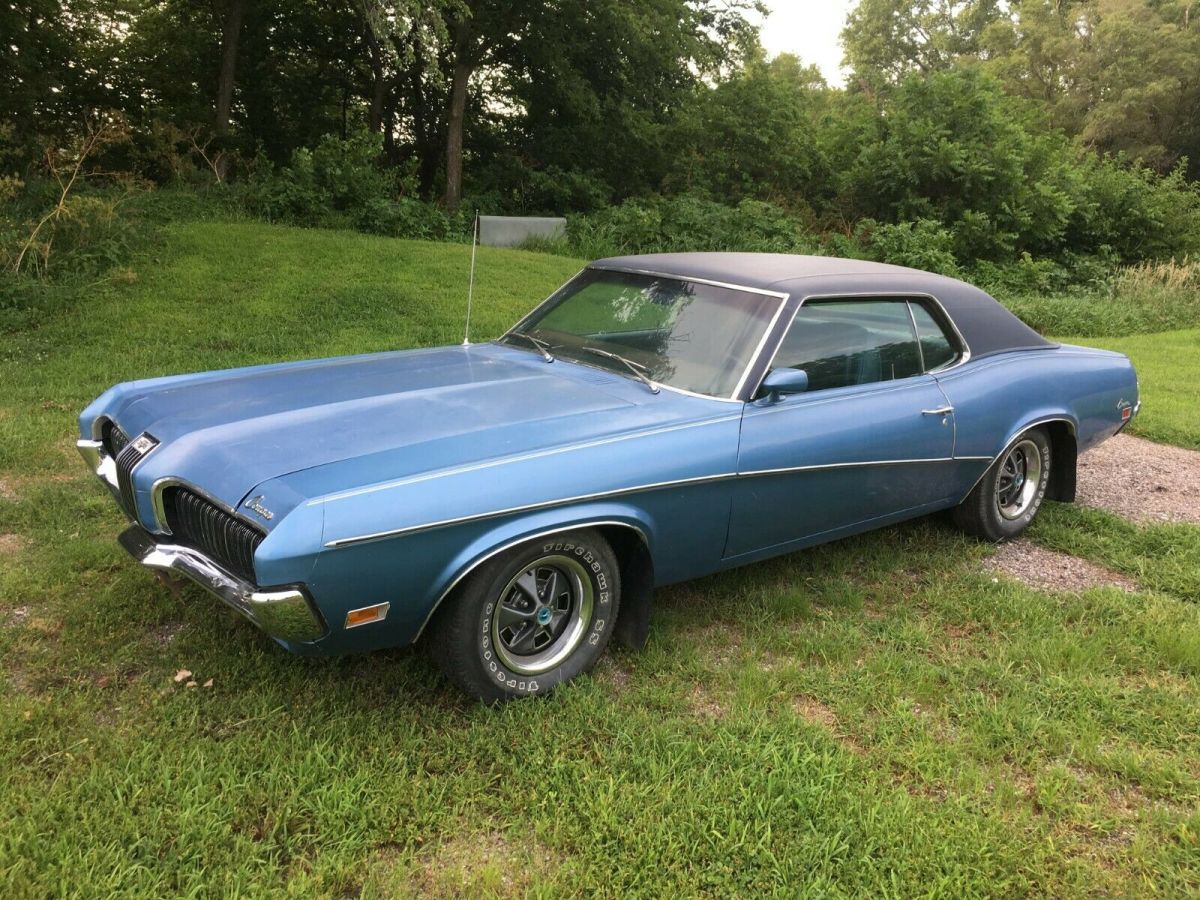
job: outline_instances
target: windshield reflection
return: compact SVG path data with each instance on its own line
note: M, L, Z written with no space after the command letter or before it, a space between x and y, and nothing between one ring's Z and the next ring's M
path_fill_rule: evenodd
M637 367L653 382L714 397L731 396L780 303L779 297L663 276L589 268L563 287L519 326L519 332L543 341L552 354L630 376L629 366ZM613 359L587 351L590 344L622 358ZM514 346L529 346L515 334Z

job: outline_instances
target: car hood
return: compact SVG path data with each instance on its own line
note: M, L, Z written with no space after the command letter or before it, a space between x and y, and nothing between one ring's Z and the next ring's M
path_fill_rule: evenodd
M162 443L135 471L139 493L161 478L186 480L235 509L261 482L354 458L353 482L329 486L338 490L596 438L709 414L719 402L665 393L653 396L642 384L618 375L562 361L549 364L530 353L498 345L474 345L296 363L128 383L117 388L102 410L132 436L146 431Z

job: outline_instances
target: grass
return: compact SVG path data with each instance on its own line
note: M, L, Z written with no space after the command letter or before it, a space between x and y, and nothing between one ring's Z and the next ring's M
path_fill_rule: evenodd
M1200 892L1200 605L1195 594L1200 528L1134 525L1069 507L1050 507L1032 537L1138 577L1143 593L1044 594L980 572L987 549L931 518L660 592L647 650L609 654L595 673L544 701L486 710L458 697L420 653L405 650L331 661L291 658L195 588L173 593L127 561L113 543L122 518L78 462L71 447L75 411L114 380L158 373L460 340L468 248L253 225L196 224L172 229L158 260L145 260L135 281L110 287L8 339L0 352L0 796L0 897L246 895L338 896L631 894L1048 895ZM476 335L494 334L577 268L564 258L483 250L476 285ZM1163 389L1144 374L1147 403Z

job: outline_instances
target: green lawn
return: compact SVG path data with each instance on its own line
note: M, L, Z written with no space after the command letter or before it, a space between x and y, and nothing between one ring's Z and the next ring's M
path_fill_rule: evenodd
M979 571L986 549L932 518L660 592L647 650L612 653L595 673L546 700L487 710L459 697L419 652L399 651L333 661L291 658L196 588L173 594L128 561L112 541L123 523L109 497L85 474L72 446L76 410L114 380L279 359L459 341L469 248L251 225L178 226L134 282L93 294L86 303L5 339L0 360L0 890L0 897L235 895L346 896L632 894L1048 895L1200 892L1200 527L1134 527L1102 514L1051 505L1032 537L1141 578L1144 593L1043 594ZM578 267L562 258L484 249L477 274L476 334L493 335ZM1184 407L1150 417L1172 385L1142 360L1146 424L1187 421ZM174 681L187 668L201 687Z

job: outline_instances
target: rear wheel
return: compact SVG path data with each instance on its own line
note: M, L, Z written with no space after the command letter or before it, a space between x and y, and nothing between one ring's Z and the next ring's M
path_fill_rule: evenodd
M1024 432L1006 450L954 512L955 521L962 529L983 539L996 542L1015 538L1029 526L1040 508L1048 485L1051 468L1051 444L1044 430L1037 428Z
M437 662L449 678L469 694L489 704L543 693L591 668L606 647L617 614L620 586L617 560L607 542L593 530L557 534L521 545L481 565L452 593L432 624L431 645Z

